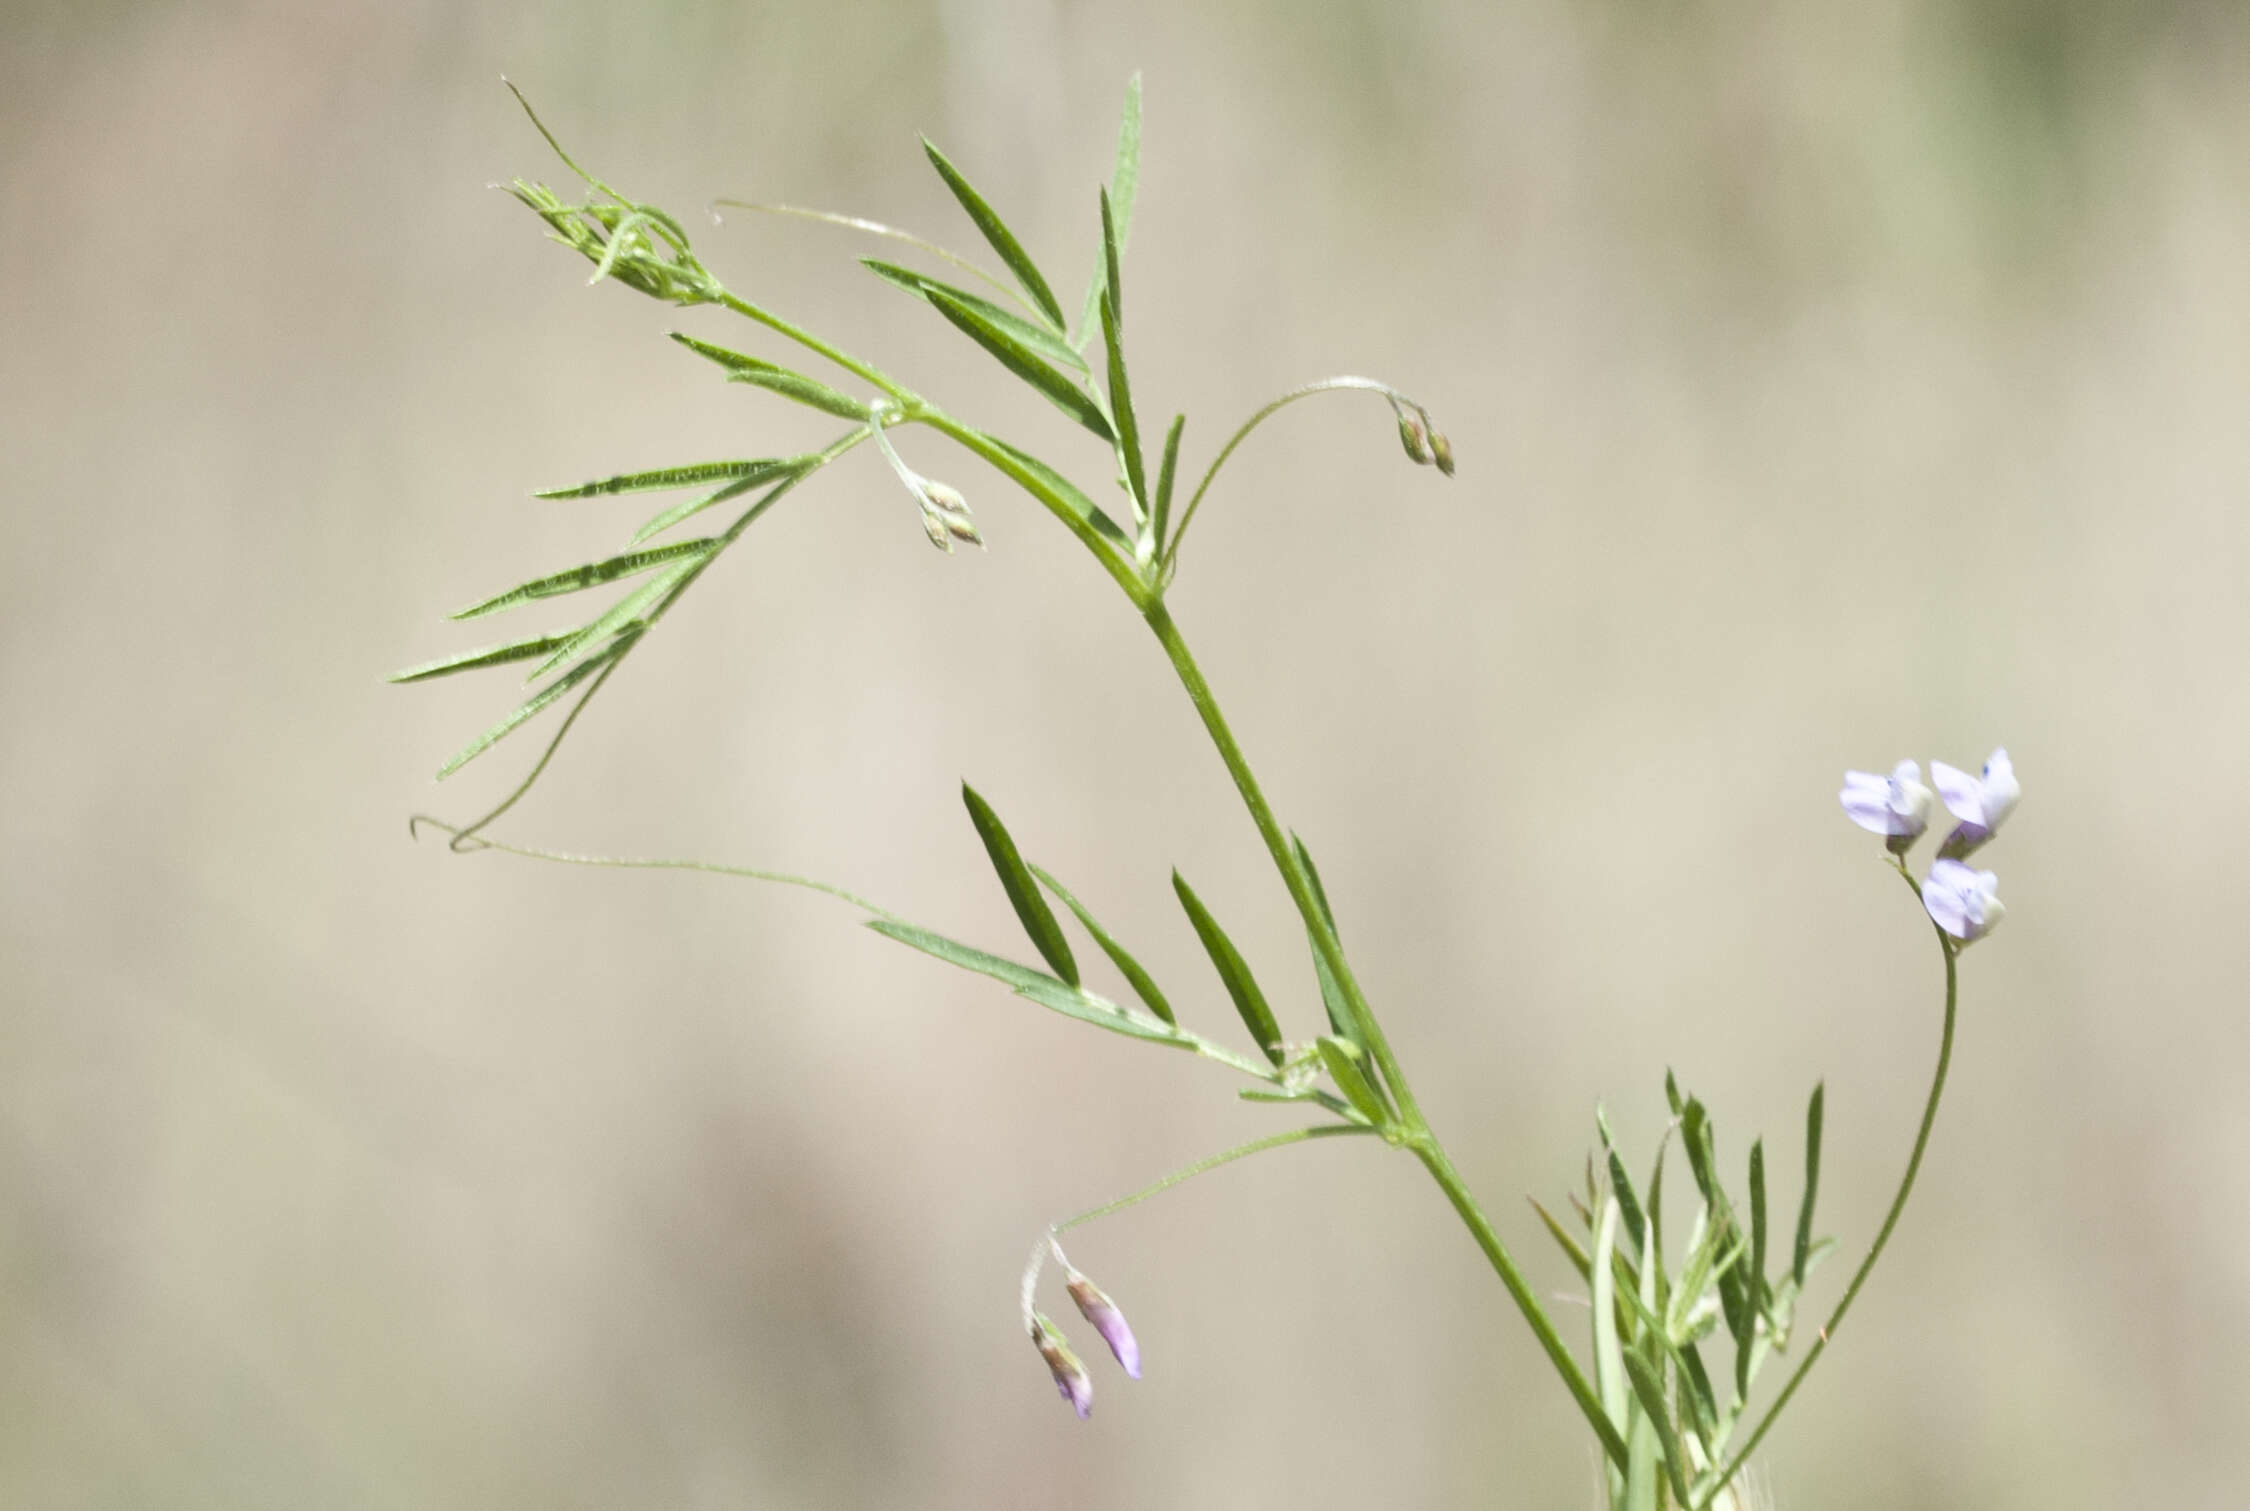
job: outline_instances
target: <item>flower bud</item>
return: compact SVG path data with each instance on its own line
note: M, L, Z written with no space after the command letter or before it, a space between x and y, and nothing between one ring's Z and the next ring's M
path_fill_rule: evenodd
M1122 1313L1108 1296L1086 1276L1072 1268L1068 1274L1067 1289L1082 1315L1101 1335L1119 1364L1130 1378L1139 1379L1141 1375L1140 1358L1137 1341Z
M916 475L909 481L921 505L924 527L933 543L950 552L952 540L961 540L982 546L983 542L962 495L949 485Z
M1450 477L1455 473L1454 455L1448 438L1441 432L1432 427L1429 433L1429 444L1435 464L1443 475Z
M1049 1368L1062 1398L1072 1406L1082 1421L1090 1416L1092 1393L1091 1380L1083 1365L1061 1335L1043 1315L1035 1315L1029 1334Z
M1418 465L1429 465L1435 460L1426 428L1420 418L1401 409L1398 414L1399 433L1402 446L1409 458Z

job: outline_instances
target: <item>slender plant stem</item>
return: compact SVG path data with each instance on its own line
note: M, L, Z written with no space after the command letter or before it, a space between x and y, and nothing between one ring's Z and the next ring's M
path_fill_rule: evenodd
M1158 598L1144 608L1144 617L1158 638L1222 758L1322 958L1336 980L1357 1028L1397 1102L1408 1134L1428 1131L1403 1071L1369 1005L1283 829L1274 814L1217 701L1164 603Z
M1612 1459L1625 1463L1626 1446L1520 1270L1426 1122L1396 1058L1318 904L1308 879L1198 666L1160 597L1144 608L1144 616L1164 648L1229 771L1305 923L1317 951L1337 981L1353 1021L1401 1109L1399 1141L1413 1148L1474 1236Z
M855 230L899 241L947 262L975 276L1015 304L1029 318L1039 317L1014 286L1000 279L972 261L943 246L899 228L859 216L781 203L752 202L734 198L722 198L711 201L713 221L718 223L717 208L724 206L780 216L795 217Z
M919 401L911 391L870 364L847 353L789 321L722 289L718 302L736 313L765 326L805 347L881 390L900 405L910 407Z
M1529 1284L1436 1137L1426 1131L1410 1145L1447 1196L1501 1280L1603 1446L1606 1456L1621 1468L1628 1464L1628 1448L1601 1404L1600 1398L1539 1304Z
M1376 1130L1356 1124L1325 1124L1296 1129L1259 1138L1206 1157L1162 1177L1134 1193L1077 1214L1051 1226L1049 1232L1058 1236L1078 1227L1126 1209L1197 1176L1230 1163L1269 1150L1320 1138L1369 1135Z
M462 853L489 850L510 855L577 866L625 869L686 870L779 884L818 892L845 902L876 917L904 922L897 914L842 887L790 873L691 859L616 857L563 852L502 842L456 827L428 815L416 815L410 819L410 836L425 825L453 837Z
M1122 550L1099 531L1048 483L988 436L958 420L929 402L918 400L906 406L901 422L928 424L992 465L1033 497L1077 536L1124 592L1130 602L1145 614L1156 600L1154 592L1129 554L1131 542Z
M1282 394L1262 407L1235 431L1207 469L1190 498L1168 543L1160 543L1163 570L1159 580L1169 577L1174 568L1181 543L1205 495L1221 468L1252 431L1278 411L1297 401L1321 393L1343 390L1379 392L1395 404L1411 402L1390 385L1374 379L1349 374L1311 382Z
M1830 1342L1883 1252L1912 1192L1931 1134L1945 1086L1954 1042L1957 1011L1957 965L1960 946L1940 930L1938 936L1945 961L1945 1004L1940 1046L1933 1078L1911 1154L1899 1186L1874 1243L1811 1347L1744 1446L1725 1464L1696 1503L1695 1511L1705 1511L1752 1455Z

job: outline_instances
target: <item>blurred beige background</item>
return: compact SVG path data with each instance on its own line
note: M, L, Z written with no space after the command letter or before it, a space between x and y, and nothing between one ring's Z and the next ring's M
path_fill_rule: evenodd
M2250 16L2222 3L1038 5L9 4L0 37L0 492L0 1502L12 1507L1575 1507L1591 1503L1581 1429L1500 1291L1419 1170L1373 1145L1288 1150L1084 1234L1072 1252L1128 1306L1151 1362L1138 1387L1101 1365L1094 1422L1071 1422L1013 1321L1016 1268L1039 1225L1287 1116L1233 1103L1224 1074L1072 1027L870 936L823 899L701 878L577 872L407 842L408 812L477 813L534 753L524 738L434 792L428 773L507 703L507 674L394 690L382 673L490 638L444 611L622 540L634 502L532 503L528 489L634 467L796 446L826 425L724 384L660 338L682 316L603 287L488 181L557 172L497 81L518 78L590 166L683 214L729 192L837 206L968 242L914 135L942 140L1076 290L1126 73L1148 72L1146 171L1129 272L1143 410L1187 409L1193 463L1268 393L1332 370L1384 374L1434 405L1462 457L1457 483L1405 465L1379 404L1301 406L1245 448L1198 524L1173 603L1283 813L1316 845L1358 960L1438 1125L1545 1287L1565 1284L1518 1198L1571 1180L1600 1097L1646 1149L1667 1063L1716 1104L1729 1163L1765 1128L1791 1178L1803 1093L1829 1078L1828 1229L1864 1245L1906 1146L1935 1035L1938 971L1925 928L1833 799L1843 768L2013 749L2028 797L1995 849L2010 922L1971 956L1955 1095L1898 1244L1768 1459L1781 1508L2239 1506L2250 1325L2250 791L2239 780L2250 723ZM1299 1026L1318 1017L1290 911L1154 646L1064 533L925 434L907 454L970 492L992 550L941 559L869 452L764 521L618 678L503 835L565 847L800 866L970 938L1021 948L954 794L967 774L1207 1025L1230 1018L1165 885L1177 862L1232 925ZM930 315L857 273L846 233L737 218L699 240L718 272L1100 482L1105 463Z

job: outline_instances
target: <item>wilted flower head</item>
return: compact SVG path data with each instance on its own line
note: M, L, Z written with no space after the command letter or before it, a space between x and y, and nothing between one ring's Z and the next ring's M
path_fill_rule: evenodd
M1082 1315L1096 1328L1127 1375L1135 1380L1141 1377L1140 1358L1137 1341L1122 1313L1108 1296L1087 1277L1073 1268L1068 1271L1067 1288Z
M1062 1398L1072 1406L1081 1420L1089 1418L1093 1392L1090 1377L1081 1362L1058 1331L1044 1315L1035 1315L1030 1330L1030 1335L1050 1370Z
M1957 860L1942 857L1934 863L1921 889L1924 905L1930 917L1945 933L1966 944L1982 937L2000 922L2006 911L1996 894L1997 878L1992 871L1976 871Z
M1903 760L1888 777L1868 772L1848 771L1839 799L1851 820L1863 828L1886 837L1893 853L1903 853L1927 828L1933 805L1933 792L1921 782L1919 765L1911 760Z
M1963 859L1991 838L2019 801L2020 789L2006 749L1996 749L1985 764L1980 779L1941 762L1932 762L1932 779L1948 810L1960 821L1941 848L1941 858Z

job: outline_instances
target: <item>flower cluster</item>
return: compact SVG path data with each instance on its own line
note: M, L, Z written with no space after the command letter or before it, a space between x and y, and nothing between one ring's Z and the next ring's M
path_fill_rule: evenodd
M1888 774L1848 771L1840 799L1848 817L1862 828L1884 836L1889 850L1899 861L1927 829L1939 799L1957 821L1919 889L1928 915L1945 934L1965 944L1988 934L2004 915L1994 872L1971 869L1964 860L1990 840L2018 803L2020 788L2006 749L1996 749L1977 777L1941 762L1931 762L1933 789L1922 782L1919 764L1903 760Z
M1036 1247L1023 1281L1023 1313L1027 1332L1050 1370L1059 1393L1082 1420L1090 1417L1093 1391L1091 1377L1058 1328L1032 1304L1041 1270L1050 1254L1065 1272L1067 1290L1084 1319L1095 1328L1129 1378L1141 1378L1138 1342L1120 1309L1091 1279L1071 1265L1051 1230Z

